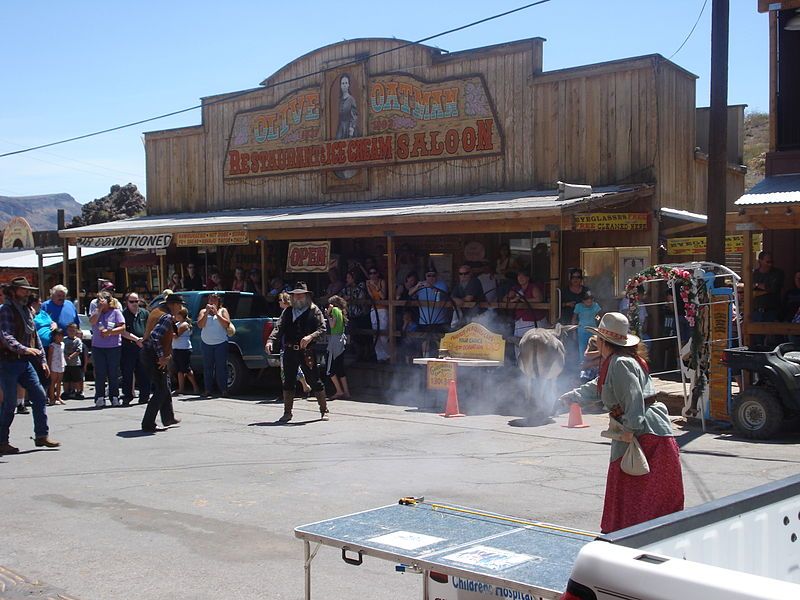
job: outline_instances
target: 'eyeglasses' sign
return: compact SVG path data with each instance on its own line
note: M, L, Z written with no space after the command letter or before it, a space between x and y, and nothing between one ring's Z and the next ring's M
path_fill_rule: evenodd
M356 89L354 74L342 73L330 88L328 102L323 104L318 89L307 89L294 92L275 106L238 113L235 118L224 165L224 177L229 179L286 174L307 171L335 170L340 173L346 170L372 166L497 155L503 152L503 140L484 80L478 76L428 83L407 75L396 74L376 76ZM330 107L326 117L323 106Z
M287 264L286 271L294 273L328 272L330 266L330 241L309 241L305 242L290 242L287 254Z
M649 213L584 213L574 215L574 229L577 231L601 231L605 230L628 231L648 231L650 227Z
M172 242L173 234L158 234L156 235L103 236L101 237L86 237L77 239L76 246L88 248L111 248L135 250L151 250L167 248Z

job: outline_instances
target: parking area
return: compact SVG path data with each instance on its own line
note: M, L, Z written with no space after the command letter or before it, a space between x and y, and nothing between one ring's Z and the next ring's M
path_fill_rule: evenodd
M236 399L186 399L175 402L181 424L148 436L138 431L143 406L93 410L88 399L49 409L52 436L64 443L60 450L34 449L29 415L17 415L10 440L22 450L20 455L0 457L0 481L7 513L0 550L0 566L75 598L299 598L303 588L302 544L292 536L296 525L396 502L401 497L413 495L591 530L599 528L609 443L598 435L605 426L603 415L584 415L589 429L566 429L566 415L540 427L518 427L515 416L490 414L448 420L409 401L375 400L369 397L331 403L331 421L321 423L315 403L297 400L294 420L288 425L277 425L283 407L253 395ZM769 443L747 443L725 434L706 434L692 428L679 429L687 502L690 506L799 472L798 435ZM359 568L346 565L335 551L323 548L315 560L314 585L321 597L417 598L420 594L420 577L396 574L390 564L368 559ZM13 598L10 586L0 598Z

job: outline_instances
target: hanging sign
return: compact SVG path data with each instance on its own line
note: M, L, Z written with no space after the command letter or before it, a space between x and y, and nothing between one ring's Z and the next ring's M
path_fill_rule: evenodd
M171 233L166 234L142 235L92 237L77 238L76 246L87 248L108 248L146 250L152 250L166 248L171 244L173 237Z
M180 247L220 246L237 245L245 245L249 244L249 233L245 230L235 230L233 231L186 232L176 234L176 245Z
M427 388L432 390L435 389L448 389L450 380L456 380L456 373L457 363L453 361L431 359L427 364Z
M649 213L583 213L574 216L574 229L577 231L602 231L606 230L627 231L648 231L650 228L650 217Z
M286 272L299 273L327 272L330 267L330 241L306 241L302 242L291 242L288 247Z
M488 156L503 153L503 142L497 118L484 80L478 75L427 83L407 74L386 74L367 78L359 68L351 67L336 70L335 77L327 77L324 90L309 88L292 93L275 105L241 112L235 116L223 168L224 179L235 179L313 171L334 170L343 181L355 177L350 171L363 167Z
M706 237L683 237L681 238L672 238L667 241L667 250L669 255L681 256L682 255L705 255L707 250L706 245ZM727 235L725 239L725 254L740 253L744 251L744 235ZM756 252L760 251L762 242L763 234L754 234L752 237L752 252Z
M33 232L31 227L27 220L21 217L14 217L6 224L2 237L2 249L9 249L18 248L23 249L31 249L35 247Z

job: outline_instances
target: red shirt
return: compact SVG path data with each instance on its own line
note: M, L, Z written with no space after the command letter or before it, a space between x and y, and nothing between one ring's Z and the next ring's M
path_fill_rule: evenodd
M519 308L515 310L515 319L527 321L540 321L546 319L548 315L548 311L541 309L532 309L527 307ZM524 290L517 284L512 288L514 292L522 293L523 297L527 299L530 304L536 291L543 297L542 287L537 283L529 282ZM525 305L522 301L520 304Z

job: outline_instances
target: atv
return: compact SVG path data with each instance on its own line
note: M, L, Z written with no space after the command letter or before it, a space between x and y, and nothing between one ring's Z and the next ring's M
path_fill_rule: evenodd
M731 413L734 430L742 437L761 440L769 439L778 431L785 421L800 416L800 345L789 343L779 345L772 350L762 351L745 347L724 350L722 362L733 371L740 369L752 373L752 383L735 396Z

